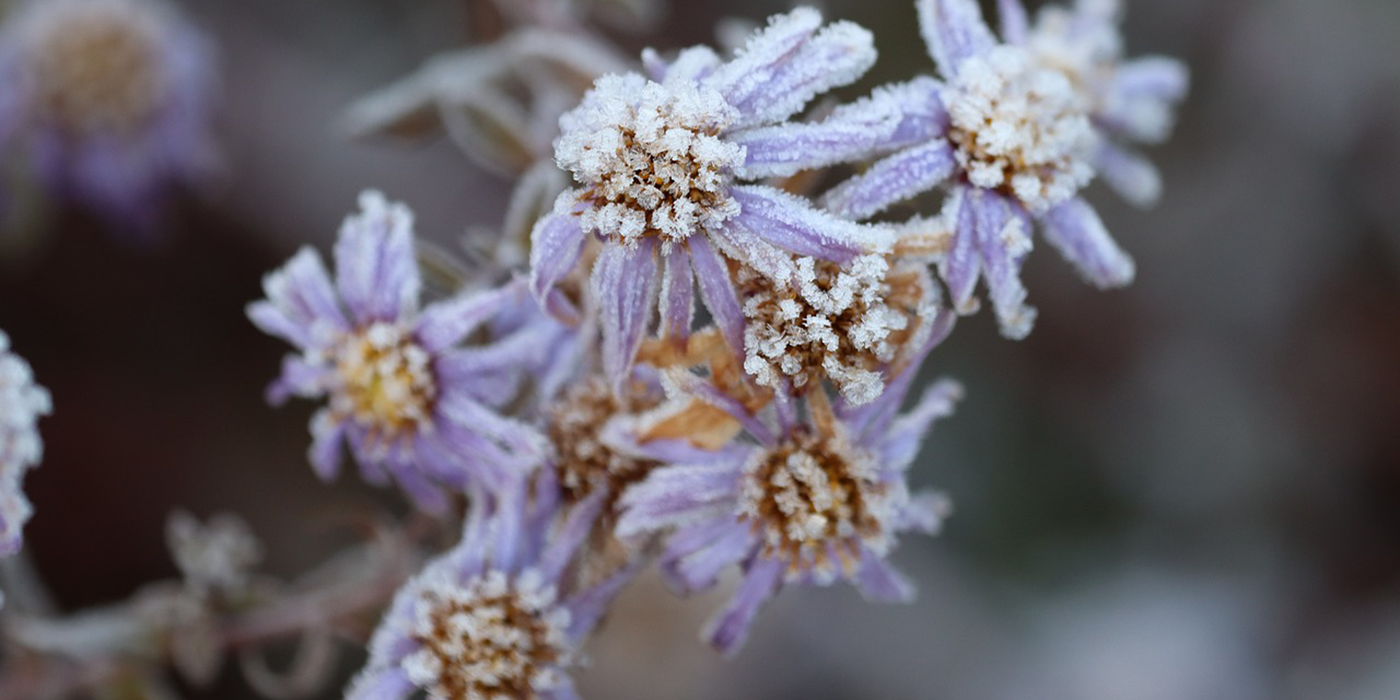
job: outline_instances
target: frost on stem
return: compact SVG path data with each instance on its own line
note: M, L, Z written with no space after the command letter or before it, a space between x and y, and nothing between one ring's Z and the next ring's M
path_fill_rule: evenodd
M761 385L778 389L786 379L799 393L819 388L823 376L835 384L846 401L854 405L869 403L879 396L886 382L882 370L893 362L920 322L929 320L934 310L933 290L927 273L917 266L907 265L891 269L888 259L878 255L859 256L848 266L810 258L796 259L796 284L782 287L744 267L738 271L736 283L745 302L743 310L746 320L744 369Z

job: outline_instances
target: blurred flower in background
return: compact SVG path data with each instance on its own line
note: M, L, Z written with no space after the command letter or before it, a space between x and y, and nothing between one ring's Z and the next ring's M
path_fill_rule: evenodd
M22 160L26 176L39 179L50 196L79 202L131 236L151 236L158 223L162 201L172 185L196 183L209 175L216 162L210 131L215 85L212 46L174 7L163 0L26 0L7 13L0 34L0 80L6 87L0 95L0 156Z

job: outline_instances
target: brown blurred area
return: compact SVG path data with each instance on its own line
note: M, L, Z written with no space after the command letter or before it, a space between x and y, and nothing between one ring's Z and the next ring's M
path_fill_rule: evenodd
M1124 33L1129 56L1162 52L1190 63L1193 86L1171 143L1149 151L1164 173L1165 198L1150 212L1131 209L1098 184L1087 195L1137 264L1138 280L1126 291L1094 292L1046 245L1033 253L1025 278L1040 319L1027 341L1001 340L988 312L965 320L923 371L961 379L968 399L929 436L911 482L948 491L958 510L938 539L906 538L894 558L921 588L920 601L906 608L867 604L851 589L787 591L765 611L741 656L724 663L697 641L699 628L724 593L673 600L650 575L630 587L594 642L578 683L585 698L693 698L1151 700L1377 699L1400 697L1400 440L1400 42L1400 5L1390 0L1129 0ZM286 348L245 321L243 305L260 296L259 279L303 244L325 250L359 189L375 186L417 210L420 236L454 248L469 228L498 225L511 183L477 169L445 139L409 147L348 142L335 128L343 107L474 34L461 3L445 0L190 0L187 8L220 44L226 86L220 126L227 164L220 183L172 203L165 237L149 247L119 242L83 212L56 210L23 253L0 260L0 326L54 397L54 415L41 421L46 460L25 482L38 513L27 529L27 550L65 609L119 601L149 580L176 575L164 548L163 523L171 509L240 512L267 543L269 573L294 577L353 537L355 514L402 511L394 495L364 486L353 473L324 486L306 464L308 401L270 409L261 398ZM847 96L931 70L907 0L829 1L824 11L874 30L882 60ZM757 21L785 4L736 1L676 4L658 31L643 37L613 33L627 50L712 42L715 19L731 14ZM188 697L251 698L231 664L217 687ZM899 208L897 216L931 209L928 200Z

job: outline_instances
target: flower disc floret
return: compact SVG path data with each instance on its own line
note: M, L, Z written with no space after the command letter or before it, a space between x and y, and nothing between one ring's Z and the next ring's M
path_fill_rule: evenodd
M147 124L161 104L166 78L160 61L157 34L148 16L131 12L121 3L99 2L67 3L63 10L45 15L31 36L26 68L35 94L32 106L37 116L75 134L133 131Z
M985 54L966 59L943 94L950 120L948 136L955 149L955 158L973 185L1014 197L1032 212L1041 213L1068 200L1094 176L1090 161L1097 141L1081 101L1064 73L1036 63L1023 47L998 45Z
M499 571L488 571L458 586L443 577L421 590L410 638L420 645L417 651L404 657L401 663L408 679L437 700L474 700L478 698L510 698L529 700L560 685L563 679L560 668L570 664L572 655L566 635L571 616L566 608L556 605L556 592L538 573L528 569L514 577Z
M719 134L737 118L737 113L716 90L689 80L674 80L662 85L635 74L606 76L600 79L578 108L563 118L563 134L556 147L556 159L584 186L580 196L591 204L582 214L581 228L623 243L651 236L667 242L683 241L699 228L714 229L738 212L738 206L724 190L733 169L743 163L744 147L722 141Z
M875 456L839 435L820 435L810 431L799 431L789 440L773 448L757 452L742 474L740 497L741 520L746 520L761 537L763 558L787 561L791 576L814 574L820 579L835 577L837 564L848 576L860 560L862 546L880 555L889 549L893 491L898 484L880 480Z
M602 439L603 428L616 416L629 414L655 407L657 401L632 400L616 395L603 377L594 376L575 382L548 410L548 426L546 432L555 451L555 462L559 485L566 499L572 502L580 501L600 488L605 488L614 495L646 475L658 463L614 449Z
M337 345L334 365L339 382L332 391L331 402L332 410L359 423L382 442L388 442L412 432L428 424L437 390L437 383L431 367L432 356L414 340L410 331L400 324L377 322L349 334Z

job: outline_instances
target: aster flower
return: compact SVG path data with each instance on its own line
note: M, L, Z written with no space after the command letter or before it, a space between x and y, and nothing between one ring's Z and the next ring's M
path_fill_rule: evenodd
M901 531L935 532L949 507L943 497L930 493L910 496L904 476L933 420L949 414L962 389L950 380L936 383L907 415L894 418L916 373L904 370L876 400L858 408L843 404L834 411L822 391L808 393L806 419L801 421L789 401L779 393L766 415L755 415L702 379L690 374L669 374L674 393L699 397L729 411L757 444L732 443L716 450L699 449L684 441L631 441L636 453L663 463L646 480L624 492L617 532L622 537L669 531L660 563L668 582L681 593L709 588L731 564L742 567L743 580L730 602L708 625L704 636L721 651L733 652L740 646L760 606L782 586L791 583L827 585L841 579L852 581L871 600L908 601L914 590L886 561ZM951 329L952 314L944 312L935 321L936 327L916 361ZM612 435L612 439L623 444L628 436Z
M34 510L22 491L22 482L25 472L39 463L42 457L43 445L36 425L38 417L49 415L52 409L50 395L44 388L35 384L31 368L27 362L10 351L8 336L0 330L0 557L15 554L22 546L22 529Z
M403 204L389 202L375 191L360 195L361 212L345 219L335 250L336 278L334 286L317 252L305 247L279 270L264 278L267 299L250 305L247 314L258 327L293 344L300 352L286 358L281 376L269 389L269 399L278 404L293 394L308 398L328 397L328 404L312 418L310 460L317 474L327 480L338 474L341 441L347 442L366 479L383 484L390 476L423 508L439 512L447 505L441 487L461 492L474 480L498 485L537 465L543 453L541 437L532 429L493 410L514 397L520 369L538 363L550 337L541 326L527 324L487 345L460 347L462 341L504 310L523 289L513 284L483 292L463 294L419 308L420 275L415 262L411 211Z
M785 121L821 92L857 80L876 59L869 32L851 23L838 22L823 28L817 11L803 8L772 18L732 60L725 62L704 46L686 49L669 64L652 51L643 56L650 77L631 73L601 77L577 108L563 116L554 154L559 165L570 171L580 186L559 196L552 214L541 219L532 234L531 277L533 292L548 306L556 285L579 263L588 236L602 241L590 283L600 311L604 369L616 384L622 381L649 329L660 296L661 335L683 343L691 328L695 288L736 355L742 355L744 318L729 277L728 258L785 284L796 276L790 253L840 262L890 246L888 232L848 222L813 208L804 200L767 186L741 183L864 157L872 141L892 138L904 119L894 103L876 96L839 109L821 122L795 125Z
M576 554L597 515L601 499L594 497L568 510L561 509L551 472L544 470L528 490L521 482L494 498L478 495L461 541L452 551L431 563L400 590L371 641L369 663L346 692L351 700L394 700L420 692L433 699L500 698L559 700L578 698L567 671L579 661L579 648L631 571L622 571L593 586L576 586L570 573Z
M895 152L826 194L823 202L830 210L854 219L871 216L894 203L948 182L951 188L940 216L953 235L949 251L940 259L940 272L959 311L970 314L978 305L973 293L979 277L984 277L1004 336L1023 338L1032 328L1036 311L1025 304L1026 294L1019 271L1031 248L1033 225L1039 221L1045 236L1088 281L1103 288L1128 284L1134 275L1133 261L1112 240L1094 209L1078 195L1109 151L1091 113L1093 104L1059 63L1028 44L1024 9L1011 0L1000 2L1009 43L999 43L985 23L975 0L918 0L919 21L927 45L946 83L922 78L903 86L906 117L922 120L935 135L919 145L888 144ZM1139 85L1129 76L1130 87L1118 91L1119 101L1152 89L1150 79Z
M1019 0L1001 0L1002 33L1009 42L1026 46L1040 64L1053 67L1066 75L1091 119L1091 123L1102 136L1092 165L1110 186L1131 203L1144 207L1152 204L1160 197L1161 181L1155 166L1128 145L1132 143L1159 144L1168 137L1174 122L1174 107L1186 94L1190 77L1184 63L1165 56L1148 56L1125 61L1118 25L1123 11L1120 0L1076 0L1070 8L1052 5L1042 7L1031 25Z
M149 228L154 222L156 206L169 184L195 180L209 171L213 160L209 131L214 82L212 50L202 35L163 0L29 0L19 3L0 32L0 82L7 86L0 96L0 146L28 160L53 193L76 200L137 231Z

